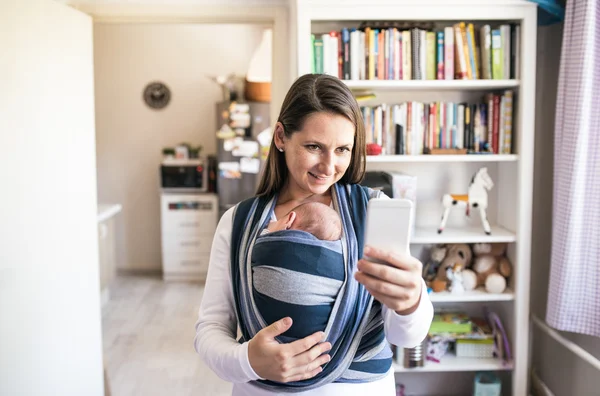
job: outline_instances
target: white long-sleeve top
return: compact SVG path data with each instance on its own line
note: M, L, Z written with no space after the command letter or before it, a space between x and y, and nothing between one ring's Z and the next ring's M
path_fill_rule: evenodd
M253 385L253 381L260 379L249 363L247 342L241 344L236 341L238 325L235 312L234 299L230 275L230 251L233 216L233 207L222 216L218 224L212 246L206 284L199 311L199 317L196 324L195 349L210 368L222 379L233 383L233 396L272 396L276 394ZM419 344L426 337L433 315L433 307L423 282L419 307L409 315L400 316L382 304L382 312L386 337L389 342L400 347L410 348ZM385 395L395 396L395 383L392 367L385 378L376 381L356 384L340 383L331 383L310 391L296 393L305 396L331 396L343 394L344 396Z

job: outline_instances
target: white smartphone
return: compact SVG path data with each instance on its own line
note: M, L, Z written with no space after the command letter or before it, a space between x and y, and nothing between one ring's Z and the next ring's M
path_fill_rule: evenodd
M365 238L365 244L379 249L386 250L401 254L410 253L410 244L413 202L407 199L397 199L374 198L368 201ZM368 258L370 261L377 262L377 260Z

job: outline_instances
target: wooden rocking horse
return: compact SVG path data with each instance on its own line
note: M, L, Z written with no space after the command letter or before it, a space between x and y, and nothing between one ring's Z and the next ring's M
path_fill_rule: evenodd
M442 218L438 233L442 233L446 224L450 211L454 207L464 208L468 217L470 214L470 209L474 208L479 210L482 223L486 234L491 235L491 229L487 217L486 211L488 204L488 196L487 191L493 187L493 182L487 172L487 168L483 167L477 171L473 177L469 186L467 195L461 195L445 194L441 200L445 209Z

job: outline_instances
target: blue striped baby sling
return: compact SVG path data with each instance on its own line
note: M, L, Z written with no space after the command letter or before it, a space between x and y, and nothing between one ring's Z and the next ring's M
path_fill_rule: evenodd
M270 390L289 393L308 391L333 382L357 383L374 381L385 377L391 366L391 349L385 337L381 306L354 277L358 260L362 255L367 204L372 190L360 186L337 183L332 188L332 202L342 221L342 238L338 241L321 241L305 231L289 230L260 235L272 217L278 196L252 198L239 203L234 210L231 251L231 274L236 314L241 333L240 343L252 339L260 330L283 317L290 316L294 321L291 329L276 338L280 343L288 343L319 331L324 331L332 347L329 353L332 360L323 366L323 371L311 379L287 383L264 380L253 381L254 385Z

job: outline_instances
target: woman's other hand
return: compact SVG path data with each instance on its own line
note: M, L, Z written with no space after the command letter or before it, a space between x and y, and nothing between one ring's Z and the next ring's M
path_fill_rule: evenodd
M422 263L417 259L409 255L401 255L366 246L363 255L388 263L384 264L375 263L362 258L358 263L358 270L355 274L355 279L365 286L365 287L373 297L400 315L406 315L415 311L419 305L422 288Z
M322 371L322 365L330 361L330 356L324 353L331 349L331 343L323 341L325 334L321 332L317 332L302 339L286 344L281 344L274 338L289 329L292 324L292 318L286 317L261 330L248 342L248 355L250 364L256 374L265 379L280 382L291 382L308 379L313 377Z

